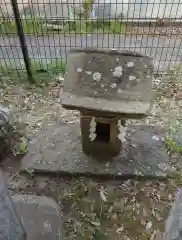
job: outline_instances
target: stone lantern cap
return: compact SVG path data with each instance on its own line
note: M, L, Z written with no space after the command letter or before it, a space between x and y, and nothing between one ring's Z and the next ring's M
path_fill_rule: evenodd
M63 93L61 97L61 104L68 109L76 109L80 111L89 111L104 112L112 115L126 115L129 117L144 117L148 115L150 111L153 98L152 93L152 74L153 70L152 59L149 57L136 52L96 49L86 48L84 49L73 49L69 52L67 70L65 77Z

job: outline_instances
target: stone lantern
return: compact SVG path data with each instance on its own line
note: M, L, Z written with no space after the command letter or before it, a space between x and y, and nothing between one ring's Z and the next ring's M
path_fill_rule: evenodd
M152 73L153 69L152 60L150 57L134 52L92 49L87 48L85 49L74 49L69 52L68 59L67 72L65 76L65 80L64 89L61 98L61 103L63 107L67 109L80 111L80 119L82 146L84 153L94 155L104 154L114 156L119 154L125 141L126 131L125 121L129 119L141 119L147 117L150 112L153 98L152 93Z
M53 172L63 174L74 175L99 176L116 178L137 176L142 177L165 177L173 176L175 169L171 165L165 145L163 130L161 127L143 123L137 124L132 123L126 120L136 119L140 120L147 117L150 113L154 97L152 93L152 59L139 53L125 51L90 49L72 49L68 55L68 63L64 81L64 89L60 96L61 103L63 107L69 110L76 110L80 111L80 126L77 122L71 123L60 122L56 125L44 130L33 142L29 147L29 153L22 161L21 170L27 170L28 169L43 172Z

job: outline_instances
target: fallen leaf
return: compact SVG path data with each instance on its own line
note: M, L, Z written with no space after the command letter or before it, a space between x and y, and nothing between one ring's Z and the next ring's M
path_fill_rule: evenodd
M100 226L100 222L96 221L91 221L90 223L95 226Z
M148 222L147 222L146 226L146 230L150 229L152 226L152 222L150 221Z
M107 194L103 188L100 188L100 195L101 199L105 202L107 201L107 196L106 198Z
M20 140L19 147L20 153L23 154L27 153L28 149L27 148L27 142L26 138L22 137Z
M124 226L122 226L116 230L116 233L119 233L123 232L124 228Z

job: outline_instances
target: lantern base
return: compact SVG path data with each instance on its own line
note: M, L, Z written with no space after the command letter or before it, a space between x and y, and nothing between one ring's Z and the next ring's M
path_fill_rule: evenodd
M68 125L64 123L63 124L50 127L37 135L37 137L29 144L29 152L22 158L21 169L23 171L30 170L34 170L34 172L58 173L70 175L83 175L90 176L92 175L118 178L139 176L150 177L162 177L171 176L175 169L170 164L167 152L160 133L160 129L152 126L132 125L127 127L126 138L127 142L123 145L120 154L114 157L103 155L99 155L98 157L84 154L82 149L80 128L80 124L72 124ZM105 151L105 149L100 149L101 153Z

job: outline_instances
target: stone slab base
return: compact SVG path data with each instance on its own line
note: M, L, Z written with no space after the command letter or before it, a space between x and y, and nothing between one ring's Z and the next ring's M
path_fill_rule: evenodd
M22 221L22 222L27 234L27 240L63 240L62 225L62 215L58 205L57 204L53 199L42 196L26 195L15 195L11 198L15 204L18 216L19 216Z
M113 158L101 157L97 159L94 157L85 155L82 150L80 128L79 124L68 125L66 124L57 125L51 126L40 133L38 133L29 145L29 152L22 158L21 169L22 171L29 170L33 170L36 172L50 172L64 174L84 175L88 176L92 175L109 177L132 177L136 176L153 177L164 177L169 176L176 170L171 167L165 146L161 139L160 130L152 126L135 125L137 126L128 126L127 137L127 142L124 147L124 148L118 156Z

